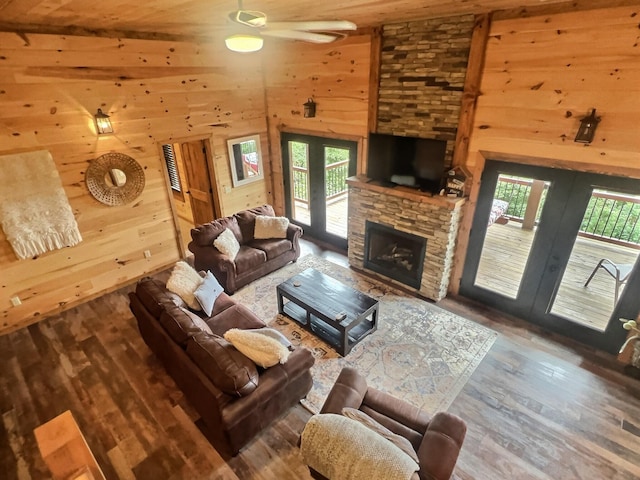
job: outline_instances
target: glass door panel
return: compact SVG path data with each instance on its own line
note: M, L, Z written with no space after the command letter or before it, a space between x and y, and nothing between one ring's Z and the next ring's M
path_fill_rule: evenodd
M326 138L300 134L281 133L282 145L286 212L291 220L303 226L305 235L328 243L346 251L347 245L348 213L348 188L345 179L356 174L357 143L353 141Z
M558 289L551 304L550 312L563 318L604 333L624 288L632 268L638 258L640 238L640 196L626 194L610 190L594 189L591 196Z
M324 146L325 182L325 203L327 215L326 226L326 231L330 233L345 239L347 238L348 210L348 187L346 182L349 172L350 150L347 148L343 148L331 146Z
M533 242L537 231L539 218L544 204L549 183L538 179L499 174L494 193L491 208L487 220L487 229L476 274L474 285L490 290L500 295L513 299L517 298L524 272L528 262Z
M291 190L289 193L292 199L291 206L291 218L296 221L304 225L310 225L309 168L309 147L308 143L297 141L288 141L288 148L289 156L291 163Z

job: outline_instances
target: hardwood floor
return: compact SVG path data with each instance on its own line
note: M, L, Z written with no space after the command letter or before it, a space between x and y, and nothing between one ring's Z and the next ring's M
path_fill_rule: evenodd
M128 307L129 286L39 323L0 338L0 479L45 479L50 477L36 447L33 428L70 408L108 479L310 479L298 455L297 438L310 414L300 406L295 407L234 458L225 462L203 437L196 414L141 340ZM639 479L640 471L640 380L625 375L612 356L594 351L461 298L446 298L438 305L499 331L499 338L449 409L465 419L469 429L456 470L461 479ZM315 253L342 265L348 265L345 256L303 241L303 253Z

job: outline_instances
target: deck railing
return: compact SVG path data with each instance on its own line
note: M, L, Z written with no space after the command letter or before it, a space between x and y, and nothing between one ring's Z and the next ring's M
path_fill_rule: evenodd
M615 193L596 189L593 193L583 219L579 235L610 242L640 248L640 197ZM523 221L531 196L531 191L534 181L527 179L500 176L498 182L494 198L503 200L510 203L505 216L515 221ZM539 204L535 218L537 224L550 182L545 182L544 189L538 200Z
M347 192L348 188L346 181L348 174L348 169L349 159L331 164L325 167L325 190L326 200L330 200L336 198L341 197ZM293 166L293 172L294 200L303 204L308 205L309 199L309 181L308 168Z

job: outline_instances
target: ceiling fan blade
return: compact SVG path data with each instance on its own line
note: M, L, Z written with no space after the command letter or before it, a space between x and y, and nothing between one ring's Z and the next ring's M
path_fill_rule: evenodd
M259 34L266 36L282 38L286 39L299 40L315 43L331 43L342 35L336 34L337 35L322 33L318 33L294 30L272 30L268 29L266 30L261 30Z
M338 20L336 21L310 21L288 22L269 22L267 25L268 28L276 30L293 30L316 31L332 31L353 30L357 30L357 25L353 22L342 20Z

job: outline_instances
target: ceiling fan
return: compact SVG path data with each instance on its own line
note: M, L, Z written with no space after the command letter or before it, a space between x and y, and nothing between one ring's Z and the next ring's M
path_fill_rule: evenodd
M235 23L251 28L251 32L232 35L225 39L227 47L232 50L245 52L256 51L262 48L263 41L262 36L266 36L317 43L330 43L347 35L341 32L357 30L357 26L352 22L344 20L326 21L269 22L265 13L259 11L243 9L242 0L238 0L238 10L230 13L229 18Z

